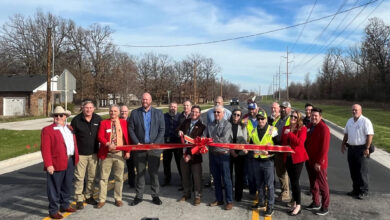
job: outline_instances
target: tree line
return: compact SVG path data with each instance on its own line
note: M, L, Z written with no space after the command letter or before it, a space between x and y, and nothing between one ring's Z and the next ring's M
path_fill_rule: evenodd
M386 24L379 18L371 18L365 29L364 35L362 41L359 45L344 50L337 48L333 48L329 49L324 59L318 75L312 83L309 78L309 74L306 74L305 79L303 83L292 83L289 87L289 93L291 98L311 100L320 99L358 101L368 100L381 102L390 100L390 26Z
M138 56L134 56L122 51L114 43L112 37L114 30L107 25L93 24L85 28L77 25L74 21L47 13L38 10L33 17L25 17L19 14L15 14L1 27L0 42L0 74L22 74L31 75L47 73L47 28L52 28L53 34L53 50L55 74L59 74L66 68L74 75L77 81L77 93L75 97L76 103L86 99L93 99L99 106L99 100L108 98L109 94L114 97L120 97L120 101L129 104L129 93L139 96L146 91L150 92L157 103L168 102L168 92L171 100L181 102L187 99L194 100L194 84L196 80L196 95L197 101L205 102L213 100L215 96L220 95L221 87L225 98L236 96L239 92L238 86L226 80L222 81L216 76L222 71L214 60L198 54L190 54L182 60L175 60L165 54L146 53Z

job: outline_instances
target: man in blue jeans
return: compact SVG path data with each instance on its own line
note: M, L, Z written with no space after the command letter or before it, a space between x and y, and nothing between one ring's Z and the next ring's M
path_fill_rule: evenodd
M232 182L230 174L230 152L228 148L217 148L211 147L209 152L210 158L209 164L212 175L214 179L216 201L209 204L211 206L217 206L225 204L223 200L222 184L221 180L223 180L225 188L226 203L225 210L231 210L233 206L232 201ZM231 143L232 139L232 125L228 121L224 119L224 110L223 106L216 105L213 112L215 117L214 121L209 122L204 134L205 137L212 138L214 143Z

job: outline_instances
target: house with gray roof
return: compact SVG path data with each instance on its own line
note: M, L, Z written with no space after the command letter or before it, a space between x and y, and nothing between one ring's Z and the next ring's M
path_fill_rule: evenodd
M31 116L45 115L46 111L47 83L47 75L0 75L0 116L18 116L33 115ZM76 83L72 74L69 71L65 70L61 75L52 77L51 82L52 99L51 101L52 105L63 103L65 99L69 102L73 102L73 94L75 93ZM66 91L64 85L67 87ZM65 80L67 82L61 82Z

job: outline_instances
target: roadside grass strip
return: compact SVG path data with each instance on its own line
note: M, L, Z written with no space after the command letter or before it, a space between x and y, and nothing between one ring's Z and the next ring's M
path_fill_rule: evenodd
M25 154L32 153L40 150L40 136L41 130L12 130L0 129L0 160L4 160Z

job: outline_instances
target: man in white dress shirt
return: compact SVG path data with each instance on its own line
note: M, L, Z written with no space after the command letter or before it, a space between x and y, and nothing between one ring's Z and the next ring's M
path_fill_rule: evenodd
M350 172L353 184L353 190L347 194L362 200L368 196L368 171L369 149L372 142L373 137L374 133L373 126L370 120L362 115L362 107L358 104L354 104L352 107L352 113L353 117L348 120L345 127L344 132L344 137L342 142L341 151L343 154L348 146L348 161Z

